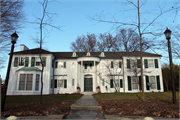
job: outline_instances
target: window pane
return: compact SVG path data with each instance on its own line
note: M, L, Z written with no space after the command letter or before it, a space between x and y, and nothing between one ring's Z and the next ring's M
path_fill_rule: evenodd
M41 65L41 61L39 57L36 57L36 66L40 66Z
M58 68L63 68L63 62L58 62Z
M33 78L33 74L27 74L26 89L27 90L32 90L32 84Z
M149 59L148 62L149 60L149 67L154 67L153 59Z
M19 60L19 66L24 66L24 58L20 57Z
M118 79L115 80L116 86L116 87L120 87L119 86L120 83Z
M156 89L156 87L155 76L150 76L150 83L152 83L151 89Z
M25 90L25 84L26 74L20 74L19 86L19 90Z
M138 82L137 77L133 76L132 79L132 89L138 89Z
M63 80L58 80L58 86L56 87L63 87Z
M35 90L38 91L39 91L39 84L40 78L40 74L36 74L36 83Z

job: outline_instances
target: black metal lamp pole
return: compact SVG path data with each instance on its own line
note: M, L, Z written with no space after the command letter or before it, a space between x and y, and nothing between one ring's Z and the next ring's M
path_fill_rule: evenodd
M12 34L11 37L11 43L12 43L10 56L8 65L7 74L6 75L5 86L2 99L1 106L1 110L4 111L4 109L5 103L7 90L9 79L10 70L11 66L12 58L14 49L14 45L16 42L18 37L19 37L16 33L16 32Z
M164 33L166 37L166 38L168 41L168 47L169 55L170 67L171 75L172 89L173 100L173 104L177 103L176 102L176 95L175 90L174 77L173 67L172 60L171 47L170 43L171 35L171 31L167 28L165 32Z

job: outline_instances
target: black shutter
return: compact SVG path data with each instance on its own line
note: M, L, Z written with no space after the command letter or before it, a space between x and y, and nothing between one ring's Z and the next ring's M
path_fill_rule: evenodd
M85 69L87 69L87 64L85 64Z
M123 81L124 80L120 79L120 88L123 88Z
M14 67L17 67L18 65L18 57L15 57L14 60Z
M154 59L155 64L155 68L158 68L158 59Z
M54 82L54 88L57 88L57 79L55 79Z
M111 68L114 68L113 63L113 61L111 61Z
M148 68L148 59L144 59L145 67L146 68Z
M29 61L29 57L25 57L25 67L28 67Z
M121 68L121 60L119 63L119 68Z
M150 90L150 88L147 84L148 82L149 84L149 76L146 76L146 88L148 90Z
M139 76L139 82L140 90L142 90L142 85L141 80L141 76Z
M157 88L159 91L160 89L161 91L160 80L159 76L156 76L157 82Z
M64 68L66 68L66 62L64 62Z
M67 88L67 80L64 80L64 88Z
M130 63L130 59L127 59L127 68L131 68Z
M31 67L34 67L35 63L35 57L31 57Z
M137 59L137 67L140 68L141 68L141 60L139 59Z
M131 76L128 76L128 90L131 91L132 90L131 83Z
M42 61L44 68L46 65L46 57L42 57Z
M57 68L58 64L58 62L55 62L55 68Z
M113 79L111 79L110 82L110 87L113 88Z

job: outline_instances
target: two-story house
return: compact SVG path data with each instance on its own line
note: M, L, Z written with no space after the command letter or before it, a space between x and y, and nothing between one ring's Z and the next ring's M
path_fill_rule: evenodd
M44 65L43 78L43 94L52 94L54 89L54 94L61 93L73 93L77 92L77 87L81 87L81 92L96 92L96 87L99 86L101 92L114 92L117 90L120 92L140 92L142 88L141 84L140 63L140 52L76 52L53 52L42 50L42 60ZM29 49L24 45L20 45L20 52L14 52L12 61L8 87L7 95L27 95L40 94L41 82L41 72L42 68L39 56L39 49ZM147 92L164 92L163 84L160 58L161 60L161 55L143 52L143 71L144 91Z

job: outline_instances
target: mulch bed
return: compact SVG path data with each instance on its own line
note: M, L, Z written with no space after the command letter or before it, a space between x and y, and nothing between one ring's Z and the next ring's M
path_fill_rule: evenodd
M67 115L70 111L70 106L75 102L52 102L50 103L41 103L43 104L38 103L34 103L23 105L19 105L11 107L5 107L5 110L3 111L1 111L1 116L4 117L9 117L10 115L13 116L11 115L18 116L41 116L54 115L58 115L62 114Z
M141 99L120 99L118 100L104 100L99 102L99 103L102 107L102 109L100 110L102 114L106 114L124 116L145 116L158 117L175 118L179 118L180 115L179 110L179 103L178 99L176 104L173 104L172 100L168 100L150 99L145 99L144 101Z

